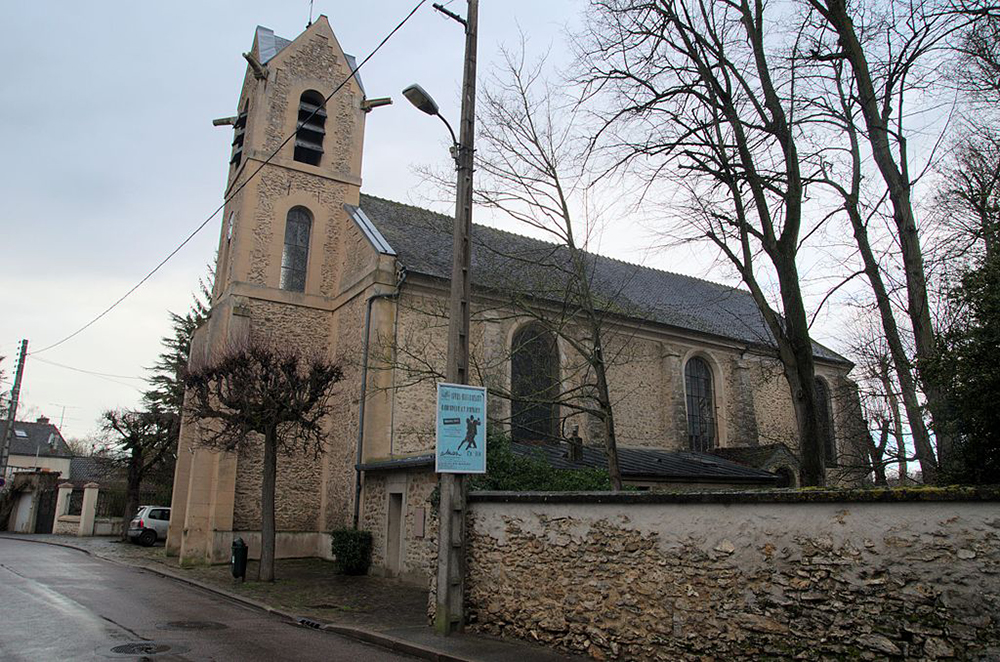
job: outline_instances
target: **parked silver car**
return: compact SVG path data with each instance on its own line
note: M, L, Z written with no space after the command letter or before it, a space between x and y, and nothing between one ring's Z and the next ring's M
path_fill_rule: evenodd
M170 507L150 506L141 506L130 523L128 534L129 539L144 546L152 546L157 540L166 539L170 516Z

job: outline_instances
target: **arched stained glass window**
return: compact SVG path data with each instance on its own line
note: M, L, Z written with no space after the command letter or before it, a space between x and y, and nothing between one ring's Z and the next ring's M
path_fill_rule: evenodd
M716 446L716 433L713 377L709 364L705 359L696 356L690 359L685 366L685 387L689 444L690 450L702 452L710 450Z
M558 421L556 400L558 396L558 351L554 337L539 324L531 323L520 328L513 336L511 350L512 440L520 442L556 440L558 431Z
M831 410L829 390L825 382L819 378L815 378L815 383L814 395L817 412L818 433L827 465L832 465L836 463L836 455L834 431Z
M303 292L305 288L312 217L311 213L304 207L294 207L287 213L281 268L280 288L284 290Z

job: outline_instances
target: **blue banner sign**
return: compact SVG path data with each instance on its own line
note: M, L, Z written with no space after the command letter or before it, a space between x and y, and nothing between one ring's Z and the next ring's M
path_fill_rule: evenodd
M436 447L436 473L486 473L486 388L453 384L437 383Z

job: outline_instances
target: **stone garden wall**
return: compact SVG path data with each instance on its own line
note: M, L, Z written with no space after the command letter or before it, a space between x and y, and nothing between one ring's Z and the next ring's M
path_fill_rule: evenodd
M1000 659L1000 493L996 490L913 491L724 493L710 494L539 495L499 493L473 493L469 533L467 598L472 629L531 640L597 659L647 660L806 659Z

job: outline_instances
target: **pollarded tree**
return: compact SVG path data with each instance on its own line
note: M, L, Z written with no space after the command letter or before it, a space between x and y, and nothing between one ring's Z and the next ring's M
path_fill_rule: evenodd
M330 399L334 385L343 379L342 369L337 363L321 357L308 356L258 340L250 339L231 346L212 362L189 370L183 378L189 394L185 404L185 416L191 421L202 421L200 445L223 451L243 450L263 445L263 472L261 486L261 548L259 580L274 581L275 539L275 487L279 454L299 452L321 453L324 448L324 420L331 411Z

